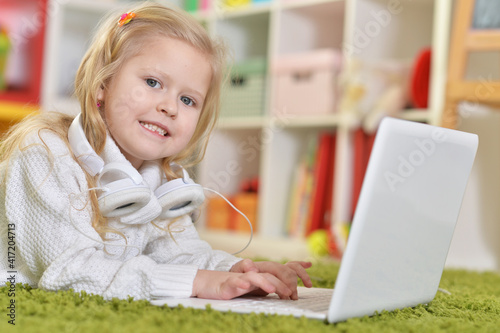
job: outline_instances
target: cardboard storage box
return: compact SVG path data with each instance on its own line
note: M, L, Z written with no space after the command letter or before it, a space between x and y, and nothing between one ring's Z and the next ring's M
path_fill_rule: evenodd
M277 56L273 61L272 70L274 89L273 103L272 108L272 114L280 116L293 115L302 115L306 116L331 114L335 112L337 100L337 80L341 67L342 57L339 51L332 49L321 49L309 52Z

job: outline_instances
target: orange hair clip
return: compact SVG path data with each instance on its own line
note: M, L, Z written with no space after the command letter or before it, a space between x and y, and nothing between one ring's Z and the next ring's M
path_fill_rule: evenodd
M126 13L122 14L118 23L119 26L122 26L128 24L132 19L136 17L136 14L132 12L128 12L130 13Z

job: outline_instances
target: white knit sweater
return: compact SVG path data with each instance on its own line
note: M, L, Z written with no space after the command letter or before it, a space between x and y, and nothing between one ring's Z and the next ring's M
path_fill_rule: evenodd
M7 173L6 181L0 185L0 285L4 285L9 277L14 276L16 283L27 283L33 286L48 290L72 289L102 295L107 299L115 297L122 298L148 299L164 296L174 296L183 297L191 295L193 282L198 269L228 270L240 259L221 251L214 250L205 242L200 240L194 225L189 217L185 216L175 223L172 235L157 227L166 227L169 222L156 220L152 223L138 224L124 224L117 220L110 221L110 226L121 231L127 237L127 247L123 238L114 234L109 234L119 246L105 245L91 225L90 205L86 204L88 197L88 187L83 170L71 156L70 151L61 139L50 131L43 131L41 135L50 152L45 147L37 134L30 135L25 142L28 148L14 153L8 165L0 164L0 177ZM152 189L158 186L161 175L159 164L147 164L139 171ZM101 156L108 163L114 161L128 163L112 139L108 138L105 149Z

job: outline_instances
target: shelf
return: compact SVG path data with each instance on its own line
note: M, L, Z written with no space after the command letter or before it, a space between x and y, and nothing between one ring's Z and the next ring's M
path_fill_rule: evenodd
M268 33L270 25L270 15L268 11L261 11L253 15L229 16L222 19L218 19L214 22L215 34L223 38L231 46L231 50L234 63L238 63L250 59L267 57L268 51L268 47L269 37Z
M300 127L309 128L334 127L339 125L340 117L336 114L330 114L332 115L316 116L314 117L298 115L288 115L284 117L277 116L261 117L236 117L232 118L228 117L220 119L217 128L222 129L248 129L252 128L255 129L267 127L276 128L296 128Z
M31 102L25 97L31 93L29 88L27 87L22 87L24 88L16 89L9 89L0 92L0 102L4 101L9 102L19 103L21 104L27 103Z
M429 115L430 113L428 109L412 109L410 110L405 110L400 113L400 118L407 120L422 122L427 122L429 119Z
M334 127L339 125L339 116L335 114L330 115L309 117L307 116L291 116L288 118L279 119L279 126L287 128L304 127L308 128L321 127Z
M433 13L433 1L417 1L392 4L389 9L387 1L375 0L356 0L355 20L352 29L352 40L347 43L355 56L369 61L380 60L407 60L412 59L424 48L429 47L432 43L432 34L434 30Z
M16 88L0 93L0 108L8 110L12 113L14 118L21 117L24 111L24 105L29 104L37 104L40 100L41 83L47 9L47 4L48 0L29 0L19 1L11 0L5 1L1 1L0 22L6 29L11 40L11 48L9 52L6 71L7 82L7 86ZM2 110L2 119L7 117ZM19 104L21 106L19 111L18 109Z
M197 21L201 22L210 21L214 19L215 15L212 11L208 10L202 10L194 12L189 12Z
M259 14L270 13L272 8L272 3L265 3L267 4L250 5L232 8L223 7L214 9L214 18L219 20L228 19L240 18L247 17Z
M281 0L280 3L281 9L295 9L302 8L324 4L335 2L343 2L346 0L288 0L290 1Z
M312 259L309 253L305 239L281 237L267 237L259 235L254 235L253 239L248 248L238 255L242 257L259 258L257 257L279 261L288 259L291 260L310 260ZM231 253L242 250L249 241L250 233L240 233L225 231L214 231L203 229L199 230L200 238L205 240L215 249L221 250Z
M344 31L345 1L313 1L310 5L300 1L301 6L294 6L290 5L283 8L279 19L278 54L285 54L305 52L317 49L328 48L334 48L339 50L342 48Z
M16 122L21 120L25 117L39 110L40 107L38 105L21 103L17 102L9 102L0 100L0 121L9 123L12 122Z
M254 128L256 129L264 127L267 123L266 118L262 117L221 117L217 125L217 128L222 129L241 129Z
M276 260L309 258L305 239L290 239L285 236L290 186L296 168L308 146L309 140L324 131L336 134L335 198L333 224L349 220L351 212L352 170L352 130L359 127L359 116L336 113L321 116L277 115L272 114L275 94L270 64L281 55L308 52L326 48L342 50L345 58L355 57L365 61L412 60L423 47L433 47L433 66L431 74L431 92L428 109L408 109L397 116L407 120L437 124L441 107L445 47L447 43L447 33L437 23L447 22L446 16L451 0L428 0L402 2L403 12L381 18L382 12L389 10L388 0L277 0L229 9L212 0L210 8L189 13L213 35L220 36L231 48L231 59L235 64L256 59L266 59L268 67L265 75L266 91L262 109L253 108L249 113L224 113L213 132L203 162L197 167L196 179L201 184L229 195L238 193L241 183L250 178L258 177L260 181L258 211L258 233L249 248L240 255L250 257L265 257ZM49 22L56 28L48 33L52 40L50 50L49 83L43 108L68 113L77 113L80 105L71 98L74 75L96 24L107 11L129 5L137 1L100 0L67 0L52 2L60 3L61 11L54 11ZM248 234L208 231L200 227L202 236L215 248L233 253L244 247L248 240ZM183 8L184 0L163 0L159 2ZM250 106L243 99L237 99L236 105ZM250 116L232 116L239 114Z

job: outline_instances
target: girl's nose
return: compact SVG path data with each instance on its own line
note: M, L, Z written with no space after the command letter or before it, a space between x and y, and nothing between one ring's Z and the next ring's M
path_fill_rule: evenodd
M165 114L170 117L175 118L177 115L177 103L176 99L170 97L166 97L158 106L158 111L159 111Z

